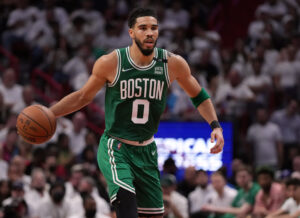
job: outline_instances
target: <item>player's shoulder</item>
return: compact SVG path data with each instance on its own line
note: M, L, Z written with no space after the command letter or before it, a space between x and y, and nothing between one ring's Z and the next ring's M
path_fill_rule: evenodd
M117 66L118 59L116 50L113 51L107 54L103 55L97 59L95 63L94 68L98 68L105 69L107 70L116 68Z
M177 74L178 73L176 72L181 73L185 71L189 71L188 65L186 60L181 56L179 55L166 50L166 54L168 62L168 66L169 72Z
M94 65L94 72L101 72L101 74L108 74L116 70L116 69L118 65L118 58L117 53L115 50L107 54L103 55L97 59Z
M113 50L113 51L107 54L103 55L96 60L96 62L104 63L108 63L112 61L117 61L117 54L116 50Z
M173 65L176 66L183 65L181 64L186 64L186 63L185 59L181 56L172 52L165 50L166 51L166 55L168 62L169 67L170 65L173 66Z

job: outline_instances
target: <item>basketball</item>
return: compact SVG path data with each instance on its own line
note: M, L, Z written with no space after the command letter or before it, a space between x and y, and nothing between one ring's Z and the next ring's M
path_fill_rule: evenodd
M17 126L18 134L27 142L33 144L39 144L43 143L47 141L52 137L55 132L56 128L56 118L54 114L47 107L40 105L34 105L24 108L18 116L17 121Z

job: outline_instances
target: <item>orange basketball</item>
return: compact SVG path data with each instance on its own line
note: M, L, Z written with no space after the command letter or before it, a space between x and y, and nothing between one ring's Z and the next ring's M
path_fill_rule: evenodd
M18 116L17 121L17 125L18 134L22 136L25 141L32 144L39 144L43 143L47 141L52 137L55 132L56 128L56 118L54 114L48 108L41 105L34 105L26 107Z

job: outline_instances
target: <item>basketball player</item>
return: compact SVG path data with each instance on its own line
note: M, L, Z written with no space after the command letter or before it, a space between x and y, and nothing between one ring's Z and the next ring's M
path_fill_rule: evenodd
M157 132L160 116L164 110L166 102L167 89L175 79L190 97L193 103L200 113L212 128L211 141L216 141L215 146L211 149L211 153L218 153L222 151L224 143L221 127L219 123L212 103L208 95L191 74L188 64L183 58L155 46L158 38L158 21L155 12L150 9L139 8L132 11L128 19L129 34L132 39L132 45L126 48L118 49L98 59L95 63L92 74L86 84L79 90L68 95L50 108L57 117L76 111L90 103L99 90L106 84L105 116L106 128L101 138L97 155L99 166L108 183L110 199L116 210L118 218L153 217L162 217L164 210L157 161L157 150L153 135Z

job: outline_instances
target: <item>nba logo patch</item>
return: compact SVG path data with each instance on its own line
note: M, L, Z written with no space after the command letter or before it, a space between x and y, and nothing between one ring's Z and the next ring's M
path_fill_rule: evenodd
M155 67L155 69L154 74L158 74L159 75L163 74L163 67Z
M117 148L119 151L122 145L120 142L117 147Z

